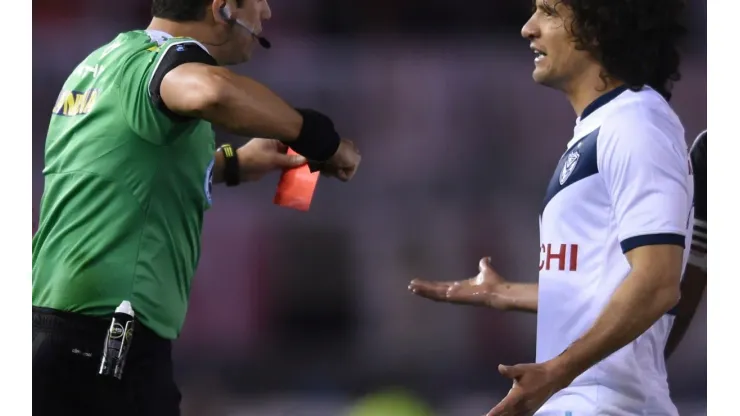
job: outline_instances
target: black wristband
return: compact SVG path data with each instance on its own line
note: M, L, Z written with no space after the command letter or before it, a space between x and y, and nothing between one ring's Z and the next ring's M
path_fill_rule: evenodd
M297 139L289 144L290 148L310 161L324 162L331 158L336 152L340 144L341 139L339 135L335 130L334 125L331 119L323 114L314 110L306 109L295 109L303 116L303 124L299 135Z
M218 149L224 154L224 167L223 176L226 186L237 186L240 182L240 172L238 156L230 144L224 144Z

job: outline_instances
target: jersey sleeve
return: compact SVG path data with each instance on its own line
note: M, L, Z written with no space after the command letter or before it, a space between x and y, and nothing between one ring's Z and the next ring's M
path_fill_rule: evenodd
M683 141L683 130L678 123L667 120L661 115L642 114L632 110L623 114L616 114L600 131L598 146L598 166L610 195L614 218L617 224L619 242L624 253L639 247L649 245L669 244L685 247L692 197L687 149L680 146ZM639 112L646 111L638 107Z
M192 120L178 115L168 109L162 100L160 93L160 87L165 74L182 64L194 62L216 65L216 61L201 44L194 40L187 38L172 38L160 46L154 46L134 56L123 65L119 80L122 109L132 129L142 138L161 146L168 136L167 131L177 127Z
M689 259L689 263L705 271L707 267L707 156L707 132L703 131L695 140L690 150L690 155L694 176L694 227L692 237L692 241Z

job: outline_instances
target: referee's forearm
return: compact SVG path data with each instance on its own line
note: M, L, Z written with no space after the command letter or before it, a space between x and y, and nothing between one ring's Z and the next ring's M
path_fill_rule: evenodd
M647 330L677 303L677 289L656 283L656 281L667 280L638 271L633 271L617 289L591 329L554 360L574 378L602 360L631 342Z
M303 123L303 118L301 114L266 87L251 79L228 72L221 75L222 79L219 89L219 99L201 113L204 118L234 133L242 136L272 138L287 142L295 141L299 137Z

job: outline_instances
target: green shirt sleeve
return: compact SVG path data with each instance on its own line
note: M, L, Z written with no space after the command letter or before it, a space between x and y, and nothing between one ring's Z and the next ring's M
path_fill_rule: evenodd
M132 130L141 138L156 145L168 145L171 137L177 137L179 130L187 129L195 120L179 116L166 109L159 96L159 86L165 74L183 63L192 62L202 62L215 65L215 61L197 41L189 38L172 38L160 46L153 44L147 48L133 55L123 64L119 76L119 84L122 110Z

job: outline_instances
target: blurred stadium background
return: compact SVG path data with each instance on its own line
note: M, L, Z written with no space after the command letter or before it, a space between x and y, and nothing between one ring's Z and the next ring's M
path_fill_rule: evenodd
M415 275L443 280L474 275L480 256L492 255L494 267L513 281L537 279L537 214L546 184L573 128L574 114L561 94L534 85L530 78L533 56L518 34L530 11L529 0L478 0L457 3L437 0L271 0L273 20L264 27L275 48L256 51L253 62L235 69L267 84L295 104L319 108L332 115L344 135L356 139L364 155L362 170L350 186L322 180L309 215L274 207L271 202L277 177L234 190L218 188L205 225L203 259L194 284L187 324L176 346L178 377L184 397L184 415L283 416L464 416L484 414L510 387L495 369L498 363L528 362L534 357L535 319L530 316L437 304L412 297L405 286ZM43 186L43 146L51 107L66 76L85 55L120 32L148 25L150 0L33 0L33 193L35 222ZM683 120L689 141L706 126L706 2L690 2L685 60L672 103ZM686 340L669 364L673 394L684 416L706 415L706 306L702 304ZM219 140L240 141L222 134Z

